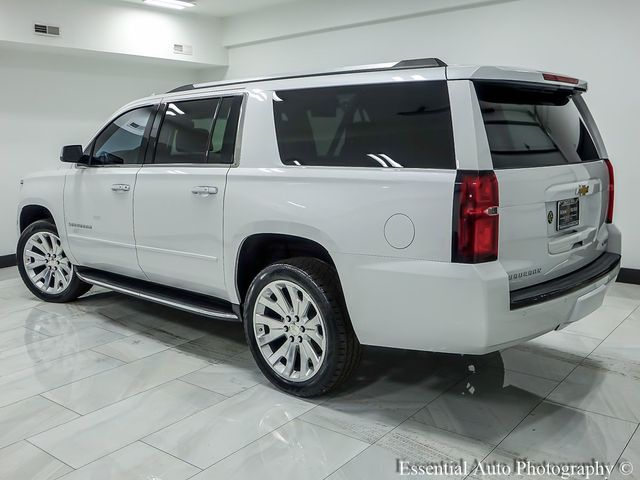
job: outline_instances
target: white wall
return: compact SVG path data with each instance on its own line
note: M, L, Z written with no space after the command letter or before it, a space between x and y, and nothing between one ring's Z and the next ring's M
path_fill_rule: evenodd
M16 242L15 222L19 179L25 174L44 169L57 168L60 164L58 157L62 145L80 143L85 145L102 123L118 108L129 101L156 92L163 92L182 84L191 83L197 76L197 71L173 66L155 66L148 63L107 56L64 55L0 46L0 256L14 253Z
M222 44L222 28L221 19L156 8L124 2L109 2L102 0L0 0L0 41L59 48L163 59L192 64L199 66L226 65L226 51ZM49 37L34 34L33 25L37 22L61 27L61 37ZM173 47L175 43L192 45L193 55L174 54Z
M638 219L638 180L640 176L640 161L636 136L639 129L640 91L635 84L640 75L639 34L640 3L636 0L516 0L504 2L483 2L472 8L456 8L463 2L456 0L454 8L448 10L440 0L418 2L408 1L415 13L408 15L405 2L398 20L384 21L384 4L397 6L400 2L350 0L344 8L335 0L329 0L323 7L306 3L275 6L266 11L232 17L226 23L225 43L229 46L229 78L293 71L315 70L331 67L421 57L436 56L451 64L491 64L524 66L574 75L589 80L590 88L587 99L601 130L616 171L616 222L623 231L623 266L640 269L640 223ZM359 22L354 13L358 3L366 22ZM299 34L299 25L315 29L313 34ZM344 18L359 26L344 27ZM369 12L379 12L372 19Z
M341 28L357 26L380 22L387 22L392 19L402 19L431 14L451 11L474 5L496 4L515 0L403 0L399 1L365 0L322 0L313 2L301 2L287 3L224 18L224 31L223 44L228 47L244 45L297 35L329 31Z

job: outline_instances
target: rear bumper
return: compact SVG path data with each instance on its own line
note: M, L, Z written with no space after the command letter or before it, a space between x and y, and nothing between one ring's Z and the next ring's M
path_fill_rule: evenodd
M613 253L604 253L600 257L590 264L576 271L558 278L543 283L512 291L510 294L510 306L511 310L522 308L544 302L560 297L589 286L607 275L620 266L621 255Z
M575 321L593 312L602 304L608 286L615 281L620 267L618 254L604 254L593 264L555 282L546 282L545 290L514 293L515 299L525 299L529 303L513 310L507 274L499 262L472 265L352 255L334 255L353 326L361 344L453 353L483 354L520 343Z

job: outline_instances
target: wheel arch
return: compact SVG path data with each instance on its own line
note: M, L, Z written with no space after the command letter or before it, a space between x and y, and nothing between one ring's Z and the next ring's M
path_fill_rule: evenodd
M280 233L257 233L246 237L239 246L236 258L234 279L239 301L243 302L251 282L260 271L273 262L295 257L313 257L325 262L335 268L335 262L327 248L315 240L295 235Z
M28 226L36 221L43 220L50 220L53 224L57 226L52 212L45 206L38 204L27 204L20 209L19 218L19 231L23 232Z

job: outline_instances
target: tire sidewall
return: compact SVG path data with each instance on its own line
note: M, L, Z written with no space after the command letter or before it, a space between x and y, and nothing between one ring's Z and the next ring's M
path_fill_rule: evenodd
M18 242L16 256L16 261L19 272L26 287L37 297L48 302L60 303L75 298L80 282L73 268L72 270L72 276L68 286L64 291L57 294L50 294L42 291L33 284L26 270L24 263L24 249L27 241L34 233L41 232L47 232L52 233L59 237L57 229L55 225L45 220L41 220L33 223L26 228L22 233Z
M304 390L324 389L320 386L326 382L337 362L337 334L334 315L336 314L327 296L327 292L320 288L309 274L296 266L285 263L278 263L265 268L253 281L246 295L244 318L244 329L251 352L258 366L266 377L280 388L291 393L297 393ZM300 382L290 381L282 377L272 370L268 363L263 357L255 339L254 328L254 314L257 303L258 296L264 287L270 283L279 280L286 280L294 283L306 291L313 299L323 318L326 340L325 358L318 372L308 380Z

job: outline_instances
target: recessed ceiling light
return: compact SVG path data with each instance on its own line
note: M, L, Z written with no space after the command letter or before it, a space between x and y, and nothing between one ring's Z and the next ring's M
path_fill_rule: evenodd
M144 3L155 6L161 7L181 10L188 7L194 7L195 3L182 0L143 0L143 4Z

